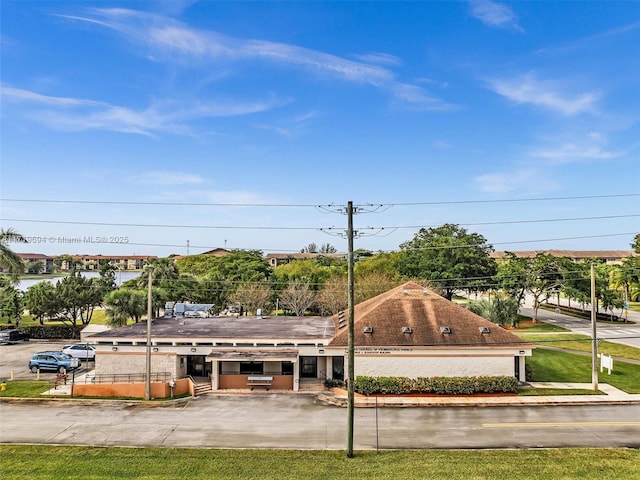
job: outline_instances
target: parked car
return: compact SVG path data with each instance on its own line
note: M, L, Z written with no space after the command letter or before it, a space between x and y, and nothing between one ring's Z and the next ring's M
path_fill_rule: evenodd
M76 344L66 345L62 348L62 352L75 358L78 358L82 360L95 360L95 347L92 345L83 343Z
M18 329L8 329L0 331L0 343L5 343L9 344L16 343L20 341L28 341L29 339L28 335L22 331Z
M31 372L35 373L39 370L52 370L61 373L65 373L74 369L77 368L79 362L71 356L61 352L46 351L37 353L32 356L28 366Z

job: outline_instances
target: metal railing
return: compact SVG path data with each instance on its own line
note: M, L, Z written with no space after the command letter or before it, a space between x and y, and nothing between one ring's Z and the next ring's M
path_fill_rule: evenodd
M89 374L84 377L84 384L98 383L102 384L109 383L113 384L120 383L139 383L146 382L146 373L131 373L127 374L105 374L93 375ZM167 372L157 372L155 373L151 373L150 377L150 381L156 383L166 383L172 379L171 373Z

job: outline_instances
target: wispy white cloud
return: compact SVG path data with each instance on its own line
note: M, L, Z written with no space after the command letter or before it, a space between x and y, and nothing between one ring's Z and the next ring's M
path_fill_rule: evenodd
M107 104L91 100L79 99L63 97L48 96L25 90L6 86L2 86L0 89L0 93L5 101L27 102L44 105L67 107L77 107L88 106L92 107L99 106L104 106Z
M537 51L538 54L543 53L565 52L580 48L589 47L596 43L600 43L604 40L628 34L640 29L640 22L634 22L629 24L603 31L597 34L578 39L566 44L554 47L543 48Z
M354 59L355 58L362 62L373 64L389 66L398 66L402 64L402 60L396 56L384 53L378 52L373 52L373 53L354 55Z
M192 135L193 131L189 125L192 121L208 118L237 116L258 113L283 105L286 101L273 98L259 101L242 103L225 100L215 102L185 101L169 101L155 102L145 108L138 110L96 101L66 97L48 96L26 90L3 86L0 91L4 100L21 103L24 115L50 128L63 131L105 130L146 135L152 136L161 132L182 135Z
M196 184L200 184L205 183L205 179L201 176L196 174L191 174L183 172L167 171L147 171L136 176L129 177L129 180L136 183L154 185L173 185Z
M546 191L555 189L555 181L549 178L546 173L535 169L521 169L516 171L506 172L499 172L484 174L474 178L474 182L481 191L489 193L509 193L514 192L531 194L535 188L539 194L541 187Z
M524 31L519 25L517 16L510 6L490 0L470 0L471 14L486 25L492 27L517 30L518 31Z
M289 137L293 135L293 133L290 129L274 125L268 124L256 124L255 126L257 129L274 132L282 136Z
M606 149L607 138L599 132L593 132L578 141L572 142L560 142L558 145L544 148L535 149L530 152L530 157L542 159L549 164L557 165L562 164L612 160L622 156L627 152L617 152Z
M570 116L585 113L594 113L596 103L601 96L596 92L588 92L570 96L561 92L558 82L538 80L533 74L529 73L519 77L508 79L496 79L488 81L489 89L517 104L528 104L541 107Z
M188 63L194 61L210 61L223 59L233 62L258 61L295 68L318 75L324 75L355 84L370 85L390 93L398 100L426 110L442 110L450 107L447 103L430 95L420 87L398 81L392 71L375 63L397 64L398 60L394 56L378 53L369 56L369 62L351 60L334 55L294 45L255 39L242 39L230 37L214 31L198 30L176 20L153 14L117 8L105 9L90 9L86 15L67 16L63 17L104 26L120 33L128 40L147 47L149 57L158 61Z

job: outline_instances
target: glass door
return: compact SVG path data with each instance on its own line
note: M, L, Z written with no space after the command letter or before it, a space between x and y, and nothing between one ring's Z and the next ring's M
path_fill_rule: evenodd
M301 356L300 359L300 378L317 378L317 357L310 357Z

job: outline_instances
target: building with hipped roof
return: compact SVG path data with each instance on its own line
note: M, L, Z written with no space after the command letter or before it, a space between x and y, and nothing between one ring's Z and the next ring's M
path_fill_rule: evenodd
M157 377L176 379L189 376L210 378L212 389L249 389L258 384L277 389L297 391L304 380L344 379L347 359L348 333L346 311L327 317L300 317L288 316L161 318L153 320L151 332L151 373ZM414 282L409 282L354 306L355 375L420 377L443 376L514 376L524 382L525 358L531 354L534 347L517 336ZM120 375L144 374L146 363L146 322L90 335L87 340L96 344L96 378Z

